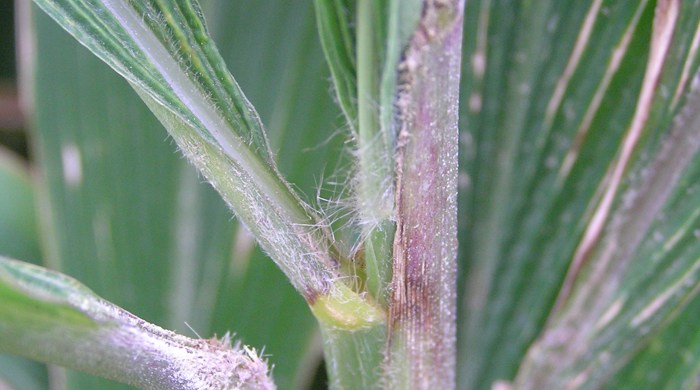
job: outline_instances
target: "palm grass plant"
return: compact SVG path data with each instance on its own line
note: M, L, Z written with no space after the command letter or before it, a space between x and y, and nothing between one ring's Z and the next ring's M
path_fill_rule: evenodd
M0 380L18 388L45 388L59 384L72 388L118 388L126 385L149 389L264 388L310 388L323 358L328 387L340 389L391 388L697 388L699 367L700 205L697 177L700 166L700 1L317 0L310 2L187 0L38 0L17 2L22 98L29 117L35 175L9 157L0 160L1 215L0 268L0 351L51 364L48 377L40 364L6 358L0 361ZM43 249L37 259L11 248L18 243ZM43 267L9 259L41 260Z

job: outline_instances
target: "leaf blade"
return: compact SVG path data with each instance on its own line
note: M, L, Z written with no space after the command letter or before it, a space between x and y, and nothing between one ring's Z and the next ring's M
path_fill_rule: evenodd
M228 72L206 33L196 2L160 2L154 6L106 0L90 3L89 7L80 2L62 1L37 1L39 5L64 27L128 80L164 124L186 154L223 195L229 205L254 234L292 281L298 291L309 298L317 294L325 294L337 279L336 262L328 253L333 251L329 233L319 228L320 217L297 196L279 174L274 164L258 117ZM193 41L206 48L191 63L212 64L190 73L187 62L174 50L183 47L198 53ZM223 77L225 91L215 90L214 94L220 94L226 99L214 102L207 98L207 87L221 87L218 82L200 83L200 71L204 80L218 80ZM244 109L241 113L229 110L231 106ZM208 71L214 72L218 77L209 77ZM168 23L161 24L161 13ZM186 10L192 11L187 16L181 13ZM307 238L298 240L299 234Z
M0 256L20 258L37 263L41 259L35 208L35 189L28 170L23 166L21 161L8 150L0 147ZM0 355L0 387L5 386L11 389L33 389L40 390L48 388L48 377L46 367L42 364L15 356Z
M625 184L618 188L613 175L609 175L604 188L609 193L614 191L614 201L602 198L599 211L609 207L610 215L601 227L604 232L599 242L594 242L580 274L576 278L572 297L562 305L561 313L554 313L540 340L532 346L518 377L519 382L534 386L544 383L577 383L581 386L599 386L604 384L642 348L649 342L650 336L657 333L682 310L698 294L693 287L697 264L693 254L698 246L684 238L691 235L688 229L693 223L697 198L688 192L687 175L694 175L699 145L693 128L698 125L697 81L689 84L683 70L689 62L696 68L698 61L697 52L690 49L700 16L690 3L667 1L656 4L649 58L644 64L647 70L635 113L611 170L627 163L624 159L632 142L634 153L624 173ZM555 351L553 336L567 327L577 330L568 347ZM557 359L564 354L567 360L557 361L555 370L542 369L541 375L533 375L532 367L552 365L550 359ZM681 91L687 98L683 112L678 112L677 97L666 90ZM673 268L650 276L649 269L667 261ZM675 240L682 240L681 249L675 248ZM634 140L636 130L643 135ZM587 244L584 236L582 247Z
M158 325L194 336L184 321L203 337L236 329L237 336L250 345L263 346L275 368L273 375L280 388L298 388L297 383L309 383L321 358L320 341L314 320L305 302L241 227L234 223L219 196L179 157L164 136L163 130L128 86L60 31L42 13L37 13L37 87L35 107L41 119L36 123L35 143L51 213L41 214L52 231L52 263L62 265L63 270L94 287L100 294ZM304 194L315 194L326 169L334 177L341 174L343 163L335 163L345 148L340 137L327 138L339 128L338 113L329 96L320 49L316 43L312 7L268 2L205 2L207 20L224 56L268 125L271 144L279 153L280 167ZM66 182L62 168L63 145L74 143L82 159L82 186ZM68 375L70 385L91 388L113 388L118 385L84 375ZM111 251L103 251L105 240L84 239L95 236L95 227L107 221L112 238L120 237ZM295 324L295 337L289 337L288 323ZM259 46L261 36L268 37L269 45ZM181 297L192 293L184 300L168 295L174 291ZM336 198L335 188L322 189ZM178 281L188 277L189 281L181 287ZM105 219L105 204L111 211Z
M515 376L522 356L544 326L562 282L564 273L600 198L599 183L603 181L634 111L648 54L654 3L626 4L598 1L564 3L552 1L546 13L527 16L534 8L525 5L498 1L468 4L466 34L462 129L467 130L462 141L464 170L460 198L460 256L465 271L461 287L463 307L460 334L461 386L488 388L495 380L510 380ZM512 190L498 193L509 200L493 204L496 189L493 179L503 168L497 160L510 133L502 128L511 109L525 110L524 119L514 122L522 131L515 155L506 157L512 176L506 181ZM531 54L516 43L521 30L534 37L533 29L538 29L543 41ZM511 77L520 67L530 67L535 73L520 84ZM509 89L521 102L501 104ZM690 21L680 32L685 35L696 30ZM684 64L667 68L668 73L681 72ZM672 96L678 93L673 84L664 86ZM670 104L656 102L654 108ZM494 214L488 208L502 209ZM479 256L474 248L483 247ZM689 48L689 41L680 46Z
M267 374L267 366L259 359L254 351L231 348L229 340L191 340L154 326L103 300L73 279L40 267L0 257L0 313L0 338L3 352L19 354L43 361L64 365L146 389L191 388L224 388L246 386L274 388ZM36 345L51 345L47 349Z

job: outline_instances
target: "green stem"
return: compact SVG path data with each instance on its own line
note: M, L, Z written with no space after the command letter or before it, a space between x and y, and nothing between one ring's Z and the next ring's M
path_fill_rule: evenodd
M359 188L358 195L363 226L364 260L366 267L367 290L385 307L388 300L388 287L392 278L391 262L396 225L395 198L395 158L397 123L396 101L398 94L397 86L399 82L401 57L418 23L423 5L422 0L386 0L382 1L359 1L358 6L357 29L357 63L359 128L358 135L359 159Z
M349 390L382 389L382 375L383 347L386 341L386 324L382 322L370 327L356 331L348 331L321 325L321 332L324 342L324 348L326 367L329 377L329 388Z
M380 367L383 360L383 351L386 339L386 315L382 308L371 301L369 297L365 299L346 287L339 287L334 294L319 297L310 307L319 322L323 339L326 365L330 380L330 389L367 389L380 388L382 371Z

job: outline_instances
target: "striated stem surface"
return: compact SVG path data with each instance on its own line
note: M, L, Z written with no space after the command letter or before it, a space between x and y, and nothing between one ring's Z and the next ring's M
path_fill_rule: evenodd
M389 335L386 369L393 387L411 389L449 389L455 387L455 355L457 215L456 202L457 193L458 99L461 55L463 2L458 0L450 1L427 0L424 4L422 17L405 53L400 76L400 90L398 101L400 128L396 161L397 177L396 205L397 209L397 230L394 243L394 258L389 323Z

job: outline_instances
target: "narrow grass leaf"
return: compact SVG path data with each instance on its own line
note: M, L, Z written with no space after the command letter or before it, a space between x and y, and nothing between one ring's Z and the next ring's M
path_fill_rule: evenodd
M315 11L319 34L325 56L331 72L338 102L351 127L356 131L358 118L357 77L356 44L355 30L352 26L355 12L355 6L353 2L345 0L314 0Z
M40 261L40 255L34 187L27 168L21 160L10 151L0 146L0 255L17 258L36 263Z
M593 248L610 233L603 228L631 192L626 191L637 174L659 152L653 146L669 135L670 121L686 94L696 61L690 53L697 24L694 2L682 3L681 17L671 32L672 44L666 53L650 48L657 2L618 3L594 0L585 2L537 2L485 1L468 3L465 38L461 146L464 170L460 180L460 255L463 267L460 337L460 387L490 388L496 380L511 380L517 373L522 357L544 327L550 314L567 304L566 298L578 279L564 275L578 275L592 253L580 248ZM655 73L659 84L645 76L649 63L664 63ZM615 190L605 195L612 182Z
M231 347L229 339L196 340L177 335L145 322L120 308L103 300L73 279L37 266L0 257L0 350L62 365L119 381L145 389L257 388L270 389L275 388L268 375L268 368L253 350L241 346Z
M343 184L348 167L345 123L329 89L329 74L323 59L324 55L318 39L312 3L281 3L276 0L249 2L233 2L222 0L203 4L208 23L223 56L265 123L272 149L278 151L277 161L281 171L303 194L304 198L325 210L325 218L336 225L343 226L342 214L346 213L346 194ZM220 334L232 327L247 344L265 347L265 351L274 367L273 374L276 384L283 389L306 388L310 385L319 367L323 370L321 344L317 325L304 300L295 293L284 276L254 244L254 239L244 231L238 231L234 240L231 267L220 283L212 330ZM288 324L293 324L293 338Z
M587 387L596 387L608 380L657 334L682 313L687 304L693 301L698 292L698 247L696 235L698 198L691 189L697 174L699 140L697 133L700 123L700 79L696 73L700 55L693 49L700 13L688 3L665 1L657 4L654 16L654 26L647 68L636 111L604 189L610 196L608 207L604 195L594 215L609 211L610 217L600 223L600 237L586 249L586 234L577 253L588 257L579 276L570 273L560 300L560 312L555 314L540 340L532 349L519 380L532 380L535 386L539 383L573 383ZM616 188L614 168L629 163L623 182ZM555 340L563 331L573 334L564 347ZM625 155L638 156L625 162ZM678 91L679 98L665 90Z
M35 145L50 212L42 214L50 239L53 265L59 263L64 271L91 285L100 295L161 326L187 335L208 337L235 329L237 337L250 345L262 346L272 365L275 383L282 388L298 388L312 379L321 361L320 341L309 309L277 267L256 247L254 238L234 222L219 196L179 157L158 123L124 82L56 27L46 16L36 13L36 56ZM339 134L338 112L329 95L328 82L316 36L312 6L284 5L273 0L265 2L207 2L203 4L211 34L215 35L221 51L268 126L271 146L280 151L279 161L281 169L310 200L322 184L319 202L333 212L342 212L342 191L328 183L343 174L343 163L338 161L345 147ZM70 374L70 385L104 389L118 386L89 376ZM77 150L81 181L67 180L64 171L74 160ZM294 324L295 337L289 337L289 323ZM260 40L273 43L261 47Z
M338 260L332 256L330 238L323 228L321 219L304 204L281 177L276 168L258 116L226 68L206 29L201 10L196 1L171 1L155 3L145 3L105 0L88 2L74 1L37 1L38 5L92 51L127 79L169 131L185 154L215 186L240 219L252 232L300 292L310 299L316 294L325 294L337 276L335 269Z

